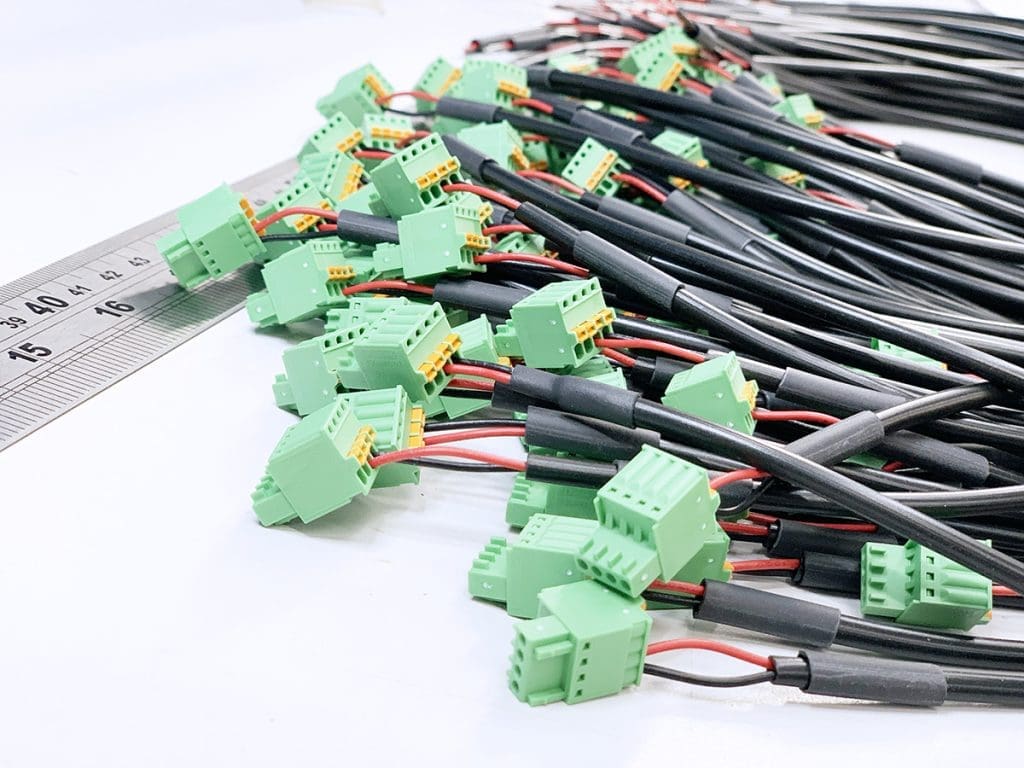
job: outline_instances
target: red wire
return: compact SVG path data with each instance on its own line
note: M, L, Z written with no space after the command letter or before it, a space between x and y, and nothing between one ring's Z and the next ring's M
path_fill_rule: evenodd
M669 343L646 339L602 339L594 341L598 347L610 349L639 349L659 352L695 363L700 363L706 359L703 355Z
M684 639L683 638L652 643L648 645L646 653L650 655L675 650L705 650L725 655L770 670L774 669L772 662L769 658L743 649L713 640L697 639Z
M520 224L503 224L499 225L493 225L482 229L482 234L486 236L514 233L534 234L534 231L528 226Z
M521 135L522 142L550 142L550 137L541 134L531 133L525 133Z
M359 293L371 292L390 289L396 290L400 290L427 295L433 295L434 289L429 286L415 284L399 280L379 280L356 284L347 287L342 290L342 294L347 296Z
M634 76L616 69L609 67L597 67L590 73L593 75L602 75L608 78L622 80L628 82L634 82Z
M472 379L452 378L447 386L456 389L469 389L492 393L495 384L491 381L481 381Z
M1008 587L997 585L993 585L992 590L993 596L1004 597L1019 597L1020 595L1014 590Z
M612 179L619 182L636 189L642 192L660 204L665 202L667 196L657 188L643 180L631 174L623 173L612 175Z
M338 216L335 212L312 207L297 206L284 208L268 215L264 219L258 220L252 223L253 228L258 232L265 230L266 228L280 220L289 216L299 215L306 216L314 216L331 220L336 221Z
M736 573L778 570L795 571L800 567L801 563L800 559L796 558L781 558L777 559L766 559L735 562L731 562L732 571Z
M681 78L680 80L686 88L693 90L704 95L709 95L713 89L709 86L694 79L690 78Z
M744 59L740 56L731 51L726 49L723 49L717 52L722 58L740 66L745 69L750 69L750 62Z
M374 103L381 104L389 103L394 98L404 96L410 96L417 99L437 103L438 97L424 91L418 90L409 90L407 91L396 91L377 98Z
M843 126L823 126L818 129L822 133L829 135L848 136L848 137L857 138L876 144L886 149L894 149L896 145L894 143L860 130Z
M704 595L704 586L688 582L676 581L668 581L654 580L648 587L652 590L685 594L699 597Z
M615 350L606 348L601 350L603 355L625 367L630 368L636 366L636 360L629 356Z
M439 445L441 446L427 446L405 449L382 454L370 458L368 463L373 469L391 463L430 457L447 457L460 458L510 469L521 472L525 471L526 467L525 461L479 451L453 446Z
M701 64L704 68L709 70L715 73L729 81L735 80L737 78L732 73L715 63L708 61L702 61Z
M444 366L445 373L452 375L463 375L474 376L508 384L511 379L511 375L505 372L483 367L460 363L449 363Z
M893 460L885 464L881 467L881 471L888 472L893 472L899 469L903 468L904 464L898 460Z
M553 106L541 100L532 98L517 98L512 100L511 104L515 107L527 107L546 114L552 114L554 110Z
M525 435L525 427L498 427L494 428L473 429L457 431L432 433L424 436L424 444L430 445L476 439L499 437L521 437Z
M512 198L494 190L474 184L464 183L451 183L442 187L442 190L447 193L456 192L470 192L476 194L481 197L498 203L511 210L514 210L519 207L520 203Z
M783 421L798 421L828 425L836 423L841 419L829 414L806 410L786 410L774 411L758 408L753 410L752 415L755 420L768 422Z
M710 486L712 490L717 490L731 483L745 480L760 479L770 476L770 474L754 468L743 468L745 469L734 470L721 475L715 478L710 481Z
M870 523L838 523L818 522L800 521L807 525L841 531L873 533L877 530L877 526ZM778 517L755 512L752 512L747 515L747 519L755 523L770 524L779 520Z
M363 159L373 159L386 160L393 156L393 153L383 150L357 150L352 153L353 157Z
M526 169L517 171L517 175L527 178L540 180L548 182L565 190L571 193L579 195L583 194L585 190L560 176L541 170Z
M868 210L867 207L835 194L822 190L812 189L808 189L804 191L810 196L833 203L838 205L856 210Z
M429 131L420 130L416 130L397 143L397 147L401 148L413 142L431 135Z
M582 267L565 263L560 260L545 256L535 254L515 253L502 253L487 253L479 255L474 258L475 263L482 264L510 261L543 264L559 271L581 277L589 277L589 271Z
M718 524L726 533L733 533L741 535L767 536L770 533L768 527L743 523L736 523L724 521Z

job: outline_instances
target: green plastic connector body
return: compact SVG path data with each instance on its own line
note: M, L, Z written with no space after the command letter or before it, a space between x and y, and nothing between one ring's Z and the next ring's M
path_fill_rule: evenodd
M403 277L404 273L403 264L404 264L403 253L401 245L396 243L379 243L373 249L373 261L375 269L381 279L394 279Z
M342 400L335 400L287 429L271 455L263 478L252 495L255 513L263 525L281 524L297 518L307 524L343 506L357 496L369 492L377 473L368 463L373 439L373 428L361 423Z
M443 275L485 271L485 265L475 263L474 258L490 248L491 239L482 234L481 211L489 212L480 198L472 194L461 193L450 197L449 204L429 208L403 216L398 222L399 243L401 248L401 264L403 276L407 279L431 278Z
M636 85L664 92L677 90L679 79L683 72L684 64L679 58L669 51L661 50L653 54L646 66L637 73L634 81Z
M506 522L512 527L523 528L535 514L557 515L566 517L597 520L594 505L597 489L550 483L529 479L522 472L516 475L506 508Z
M306 415L334 401L344 376L350 388L368 388L354 360L353 345L368 329L368 325L358 325L309 339L286 349L282 356L285 374L276 378L274 384L275 400L280 404L289 402L300 415Z
M698 137L669 129L662 132L651 140L653 144L679 158L703 168L708 167L708 162L703 152L701 141ZM691 180L680 177L670 177L669 181L678 188L683 190L694 191Z
M966 630L990 618L992 607L992 581L967 568L912 541L903 545L868 543L863 546L861 557L861 610L866 615L889 617L902 624L935 628Z
M572 704L616 693L631 685L638 684L642 675L647 640L652 620L643 609L642 600L626 598L593 581L587 580L545 589L540 594L540 617L516 624L508 686L519 700L534 706L561 701Z
M391 215L401 217L447 203L449 199L441 186L462 181L459 161L448 152L437 133L433 133L401 150L372 170L370 176L381 200Z
M713 87L723 83L728 82L742 74L743 70L740 66L732 62L724 61L717 66L721 69L728 73L731 77L722 74L698 63L688 62L684 64L684 72L691 78L700 80Z
M331 202L332 207L338 207L339 203L355 193L359 190L364 170L364 164L347 153L336 151L307 153L300 161L300 170L311 182L318 193Z
M716 527L715 514L720 498L710 488L706 470L651 446L646 446L597 492L595 508L600 527L580 555L578 563L588 575L625 594L636 597L656 578L671 579L698 554L704 542Z
M513 99L530 97L530 90L527 84L527 74L525 68L509 63L483 59L470 59L463 65L461 77L451 86L449 93L453 96L463 99L497 105L506 108L511 108Z
M451 88L462 76L462 70L450 63L442 57L438 57L429 64L424 72L416 82L414 86L414 90L428 93L438 98L447 93ZM417 99L417 110L423 112L433 108L432 103L422 99Z
M373 64L366 64L358 69L348 72L339 79L332 92L319 99L316 104L317 109L324 117L329 118L339 113L344 114L353 124L360 125L365 114L379 114L384 110L377 103L377 99L392 93L394 88Z
M358 147L363 138L363 132L358 123L353 122L343 113L339 112L328 119L326 123L309 137L297 155L300 160L308 154L333 151L347 153Z
M578 54L562 54L552 56L548 59L547 64L551 68L576 74L588 74L594 71L599 65L598 60L594 57Z
M516 232L505 236L493 246L492 250L497 252L524 253L540 255L546 252L544 237L540 235L521 233Z
M407 297L374 296L352 296L344 308L327 311L325 322L325 333L338 331L362 325L369 326L396 307L407 306L413 303Z
M755 406L758 389L755 380L745 380L736 354L731 353L710 359L674 375L670 381L662 398L662 403L677 410L706 419L749 435L753 433L755 425L752 413Z
M628 169L628 165L619 159L618 153L605 147L589 136L573 155L561 172L562 177L592 193L603 196L615 195L621 185L611 177Z
M400 144L409 139L415 131L411 117L388 113L382 114L372 114L365 116L362 126L363 138L363 145L371 149L396 152Z
M288 324L324 314L328 309L345 305L348 299L341 290L358 276L356 268L347 262L347 247L340 241L328 239L307 241L265 265L262 272L266 289L249 295L246 305L250 319L261 327Z
M800 189L804 189L806 185L806 176L802 172L787 166L757 158L749 158L744 162L752 168L770 177L789 185Z
M676 573L672 580L698 584L705 580L726 581L730 579L732 572L726 561L730 544L729 536L720 526L715 525L713 532L707 537L698 553ZM648 609L677 609L679 605L653 600L647 600Z
M523 150L523 143L517 131L506 120L496 123L482 123L464 128L458 132L458 138L498 162L507 170L517 171L530 168L530 162Z
M623 389L628 388L622 369L612 366L608 359L600 355L592 358L571 371L571 375L585 378Z
M186 288L193 288L209 279L219 277L235 270L248 263L261 260L267 250L252 225L254 214L247 200L234 192L226 185L221 185L209 193L182 207L177 213L179 228L157 241L157 248L168 264L176 279Z
M425 416L422 408L412 405L403 387L397 386L390 389L360 391L340 395L339 399L346 403L360 423L371 426L374 431L373 447L377 454L423 446ZM379 468L373 485L377 488L419 483L420 472L418 467L400 463L390 463Z
M641 42L634 44L619 61L619 69L627 73L635 75L650 67L659 53L669 54L681 59L697 55L700 50L700 45L677 25L672 25Z
M451 378L443 369L460 346L460 338L451 328L440 304L410 304L406 306L398 306L377 322L353 345L355 360L366 383L365 388L374 389L402 385L416 404L422 404L431 399L443 389Z
M948 367L946 363L880 339L876 338L871 338L871 348L878 351L897 357L930 366L942 368L944 369Z
M606 306L598 279L592 278L585 281L571 281L551 283L518 302L510 310L511 322L499 327L495 337L498 354L510 357L522 357L528 366L549 369L577 368L598 353L595 339L604 337L614 319L614 311Z
M783 89L775 74L769 72L758 77L758 81L764 88L777 97L783 97Z
M559 166L553 170L549 152L549 142L535 139L528 139L523 141L523 151L528 161L528 168L535 170L551 170L560 171L562 166ZM565 153L561 150L557 150L559 156L564 157Z
M504 538L492 537L482 551L474 560L468 575L468 585L470 594L477 598L497 603L505 603L507 599L508 578L507 567L508 541Z
M786 97L772 106L773 110L782 115L795 124L816 129L821 126L825 115L818 109L809 95L805 93L798 93Z
M500 359L496 351L493 331L486 317L480 316L473 320L453 326L453 331L459 336L461 343L459 355L463 359L496 363L509 361ZM449 418L455 419L488 406L490 401L487 397L475 398L453 397L440 395L440 402ZM464 378L472 379L477 377L468 376Z
M284 208L297 207L319 208L328 211L332 209L331 202L320 193L310 179L300 172L296 176L289 187L260 209L257 215L261 219ZM314 227L320 222L322 218L312 215L289 216L272 224L258 234L301 234ZM268 255L275 259L295 247L295 242L268 242Z

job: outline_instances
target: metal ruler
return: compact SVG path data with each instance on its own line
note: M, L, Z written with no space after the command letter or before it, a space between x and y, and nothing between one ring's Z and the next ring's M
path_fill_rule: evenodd
M236 311L251 291L261 287L258 267L252 265L221 280L210 282L190 292L180 287L155 247L156 241L176 225L173 211L0 287L0 451ZM239 182L238 187L257 208L285 189L296 171L294 161L287 161Z

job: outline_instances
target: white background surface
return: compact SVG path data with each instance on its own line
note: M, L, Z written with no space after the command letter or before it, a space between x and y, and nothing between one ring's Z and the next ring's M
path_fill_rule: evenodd
M915 757L930 765L1019 765L1019 714L973 707L915 711L821 700L766 686L734 692L705 690L652 679L619 696L572 707L559 704L534 710L516 701L504 686L512 621L499 609L468 599L465 571L489 536L501 534L509 477L426 472L422 485L377 492L312 525L262 530L251 513L247 497L289 416L275 409L269 388L286 338L254 332L241 312L0 455L0 766L363 765L690 765L792 762L865 765ZM223 180L232 181L293 154L319 121L312 104L346 70L372 58L397 87L408 87L437 52L455 57L470 36L529 25L541 17L541 4L260 2L181 2L173 4L54 3L5 7L0 36L0 92L6 105L0 125L0 208L4 213L0 284L189 200ZM970 154L1005 173L1024 178L1024 150L992 142L875 126L873 131ZM655 614L655 639L710 631L673 612ZM693 652L665 661L712 673L747 671L736 663ZM1003 612L985 631L1003 636L1024 636L1024 620ZM785 648L721 629L714 634L766 652Z

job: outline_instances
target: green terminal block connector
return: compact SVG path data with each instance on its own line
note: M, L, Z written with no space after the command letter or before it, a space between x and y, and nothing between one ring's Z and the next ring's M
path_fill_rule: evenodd
M702 145L699 137L672 130L665 130L651 140L654 145L679 158L703 168L708 167L708 161L704 155ZM669 181L679 189L694 191L690 180L679 177L670 177Z
M209 193L182 207L177 213L179 228L157 241L157 248L168 264L176 279L186 288L193 288L209 279L219 277L235 270L248 263L261 260L268 250L253 227L254 213L247 200L234 192L226 185L221 185Z
M562 177L592 193L602 196L610 196L615 194L621 185L611 177L628 169L627 165L619 159L618 153L605 147L589 136L573 155L561 172Z
M343 394L338 397L352 410L360 423L371 426L374 430L373 449L378 454L418 447L424 444L425 415L423 409L412 404L403 388L398 386L389 389L371 390ZM373 487L379 488L418 483L420 475L419 467L400 463L391 463L378 468Z
M511 108L513 99L530 97L530 90L527 84L527 74L525 68L509 63L483 59L470 59L463 65L461 77L450 87L449 94L458 98Z
M329 212L332 208L331 203L316 187L310 179L300 172L296 176L289 187L260 209L257 215L261 219L280 210L291 207L299 207L318 208ZM290 216L275 222L259 232L260 236L267 234L301 234L313 228L322 221L321 217L310 214L296 216ZM271 252L274 258L295 247L295 242L271 243L275 247Z
M531 367L559 370L578 367L598 353L595 339L603 337L614 321L614 311L606 306L598 279L551 283L518 302L511 309L511 322L498 327L495 338L498 353L504 356L522 358Z
M397 243L379 243L374 248L372 257L375 270L380 279L395 279L404 277L403 258L402 246Z
M596 381L623 389L628 389L627 384L621 368L614 367L607 358L599 355L592 358L570 372L571 375Z
M400 385L404 387L412 400L420 406L443 390L452 377L443 370L461 345L460 337L452 330L442 307L438 303L426 304L411 303L405 306L398 306L377 322L353 345L355 360L368 389L377 389Z
M824 114L818 109L809 95L805 93L788 95L772 107L776 112L782 115L795 124L816 129L824 122Z
M509 687L519 700L534 706L561 701L572 704L616 693L631 685L638 684L642 675L647 641L652 620L643 609L643 601L622 596L593 581L588 580L545 589L540 594L540 617L516 624L509 674Z
M889 617L901 624L934 628L966 630L990 619L992 607L992 581L967 568L912 541L903 545L868 543L864 545L861 555L861 610L865 615Z
M747 165L765 175L789 185L800 189L804 189L806 185L806 177L804 173L790 167L758 158L748 158L745 162Z
M325 334L347 329L361 325L369 325L375 322L396 307L411 305L411 301L404 297L378 296L352 296L345 307L327 311L325 318Z
M352 388L369 389L355 361L352 345L369 329L368 325L358 325L318 336L295 345L285 350L282 356L285 373L276 377L273 388L276 402L281 407L293 409L301 415L309 414L334 401L340 388L345 386L342 379Z
M544 589L583 580L585 574L577 567L576 560L585 544L589 541L598 526L597 521L539 514L533 516L518 538L502 551L498 550L497 540L492 540L474 563L469 575L470 594L478 598L505 603L508 614L521 618L536 618L539 614L539 593ZM498 597L497 592L504 592L504 597Z
M500 358L496 351L493 330L486 317L481 316L472 320L453 326L453 331L459 336L461 343L458 356L469 360L507 364L509 360ZM454 419L486 407L490 401L488 397L474 398L452 397L441 395L440 402L449 418ZM466 376L467 379L473 379L477 377Z
M948 367L946 363L883 340L876 338L871 338L871 348L878 351L903 359L926 365L944 369Z
M522 472L516 475L506 508L506 521L511 527L524 528L535 514L556 515L566 517L596 520L594 502L597 493L596 489L584 487L550 483L527 478Z
M458 138L501 164L507 170L517 171L530 168L530 161L524 152L522 140L516 130L506 121L495 123L483 123L467 127L458 132Z
M659 53L669 54L681 60L697 55L700 51L700 46L694 39L689 36L677 24L666 28L657 34L631 46L619 62L619 69L627 73L635 75L650 67Z
M670 579L695 558L706 540L716 527L715 515L720 497L710 489L707 470L650 446L644 446L632 460L598 491L594 505L600 526L577 560L587 575L627 595L638 596L655 579Z
M492 250L498 252L523 253L540 255L546 253L545 240L541 235L522 233L517 232L505 236L493 246Z
M329 309L344 305L349 300L341 291L357 277L357 268L347 262L348 247L341 241L330 239L307 241L265 265L262 273L266 289L249 295L246 305L250 319L261 327L286 324L322 315Z
M362 177L365 169L363 163L346 153L338 151L310 152L300 159L300 169L305 177L309 179L318 193L335 207L358 191L362 184Z
M368 463L373 442L373 428L360 422L350 408L339 399L307 416L287 429L271 455L264 475L252 496L254 510L262 525L280 524L296 519L309 523L343 506L357 496L368 493L377 473Z
M308 154L333 151L347 153L358 147L363 138L363 132L361 128L344 114L339 112L333 116L320 128L311 135L301 149L298 156L300 160Z
M384 110L376 101L393 92L394 88L373 64L367 64L359 68L347 73L340 78L332 91L317 101L316 108L325 118L330 118L339 113L344 114L353 124L360 125L366 114L379 114Z
M462 76L462 70L454 66L441 56L431 62L414 86L414 90L425 92L439 98L447 93L451 88ZM417 111L424 111L434 106L425 100L417 100Z
M448 197L442 188L445 184L461 182L459 161L448 152L438 134L434 133L401 150L372 170L370 176L380 198L392 216L401 217L449 202Z
M695 556L673 576L672 580L698 584L705 580L728 581L733 573L727 561L730 540L728 535L717 523L713 530L705 539L702 546ZM677 609L678 605L648 599L648 609Z
M548 58L547 65L553 69L578 74L588 74L594 71L599 65L599 61L594 57L578 54L563 54L559 55L553 55Z
M669 51L662 50L655 53L645 67L638 72L635 77L635 84L641 86L664 92L676 90L685 65L679 58Z
M394 152L416 132L411 118L407 116L388 113L382 114L370 114L365 117L362 124L363 144L370 149Z
M755 406L758 389L756 381L744 379L741 367L735 353L730 353L707 360L673 376L662 398L662 403L682 412L697 416L749 435L754 432L755 422L752 413Z
M406 279L423 279L442 275L485 271L485 265L475 263L475 257L488 250L491 244L490 238L482 234L481 212L490 212L480 198L472 194L460 193L450 197L449 204L429 208L403 216L398 222L402 272Z
M776 76L770 72L758 77L758 82L768 91L772 94L780 98L784 95L782 87Z

